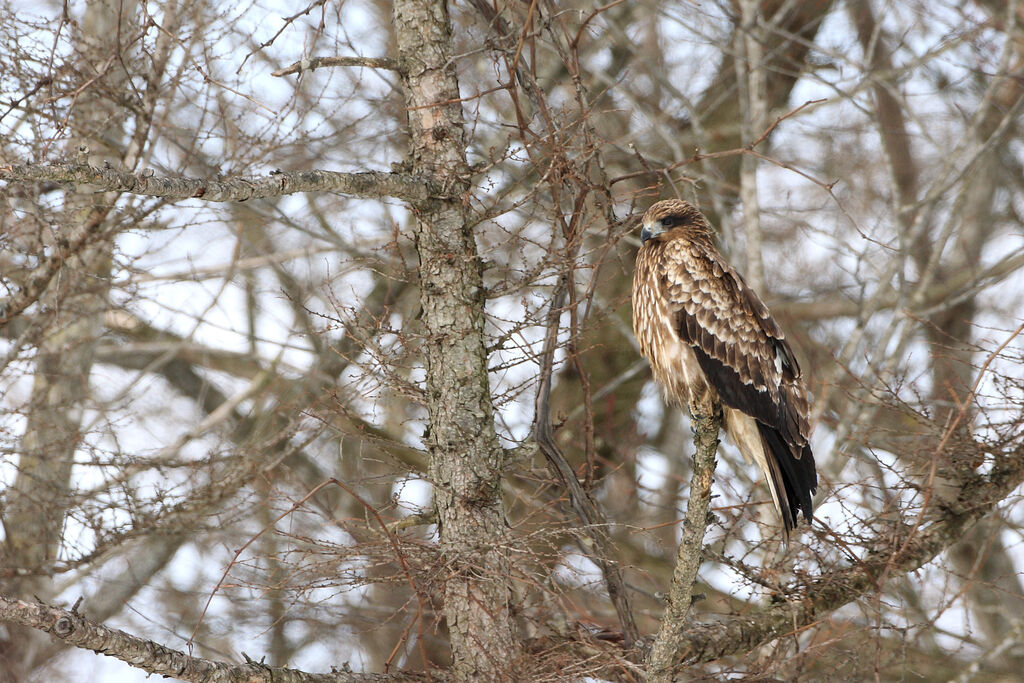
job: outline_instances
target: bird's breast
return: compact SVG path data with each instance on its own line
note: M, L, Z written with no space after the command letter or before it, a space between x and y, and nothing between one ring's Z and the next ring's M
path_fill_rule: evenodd
M634 288L633 307L633 326L641 351L650 361L654 378L662 388L667 397L685 409L693 398L707 390L707 384L692 348L681 340L675 328L675 317L661 293L641 282Z

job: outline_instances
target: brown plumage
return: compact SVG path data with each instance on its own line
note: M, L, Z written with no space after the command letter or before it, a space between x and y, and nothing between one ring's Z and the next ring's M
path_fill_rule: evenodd
M687 408L707 392L720 400L723 408L723 428L747 460L755 462L764 474L787 538L801 510L808 521L812 520L812 496L818 487L815 466L809 443L808 400L799 365L783 333L762 301L714 247L710 227L702 213L681 199L656 202L643 216L642 245L638 253L633 288L633 328L643 354L650 360L655 380L662 386L668 399Z

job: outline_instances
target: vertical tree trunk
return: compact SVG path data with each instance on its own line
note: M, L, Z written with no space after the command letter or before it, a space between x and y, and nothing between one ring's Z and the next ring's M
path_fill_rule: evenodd
M758 0L741 0L741 21L735 32L737 80L740 105L741 141L748 146L762 134L766 121L762 42L764 33L758 25ZM760 219L760 207L757 183L757 159L751 155L743 154L740 164L740 198L742 202L745 251L745 264L744 275L749 285L756 291L762 291L764 283L762 250L763 243Z
M415 203L414 237L418 254L426 371L425 385L429 424L425 440L430 453L430 477L433 484L444 570L444 611L450 633L454 672L459 680L496 680L510 677L517 650L510 610L510 568L500 493L502 451L494 430L483 329L484 294L480 261L461 195L468 189L469 171L465 156L464 123L453 57L451 21L444 0L398 0L394 6L397 45L403 65L413 172L442 182L450 197Z

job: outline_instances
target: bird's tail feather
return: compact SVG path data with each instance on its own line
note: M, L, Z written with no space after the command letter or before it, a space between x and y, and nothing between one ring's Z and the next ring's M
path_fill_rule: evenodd
M765 450L764 475L773 500L774 505L783 522L785 539L788 543L791 531L795 526L794 515L790 508L784 479L776 458L771 452L767 441L763 441Z
M766 476L774 501L786 528L786 536L794 528L800 511L809 523L813 516L813 506L812 497L817 488L817 477L812 453L809 445L789 446L776 429L762 423L758 424L764 446L768 470ZM799 457L794 456L793 448L799 449Z

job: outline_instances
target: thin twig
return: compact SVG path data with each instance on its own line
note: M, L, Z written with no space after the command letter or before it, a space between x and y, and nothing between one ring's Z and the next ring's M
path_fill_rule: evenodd
M540 362L540 382L536 402L536 412L533 431L535 440L554 473L561 481L568 493L573 508L585 526L586 531L593 541L592 559L600 568L611 600L616 610L623 631L624 645L628 648L639 639L639 631L634 618L619 565L612 559L607 518L599 506L587 493L580 484L573 469L563 455L554 439L550 419L549 401L552 381L552 370L554 354L558 333L558 323L569 285L568 275L563 275L557 285L550 305L546 335Z
M329 481L344 490L366 509L376 520L386 535L403 572L409 582L417 601L417 610L416 621L418 629L417 636L417 642L427 680L431 680L430 662L425 649L425 639L423 625L424 614L426 610L423 592L416 584L411 570L399 545L399 540L394 530L385 523L377 510L348 486L339 480L332 477ZM405 636L403 635L395 646L396 651ZM408 626L403 633L408 634Z
M328 57L305 58L271 74L276 77L281 77L291 74L297 74L323 67L335 67L339 66L350 67L363 67L384 69L401 72L403 68L401 63L398 59L354 56L332 56Z
M234 555L222 574L221 578L209 595L190 636L185 645L191 653L194 640L209 608L215 596L224 585L231 568L235 566L241 554L265 532L273 527L280 521L295 511L322 489L331 484L334 480L327 480L318 485L277 517L267 524L235 551Z

